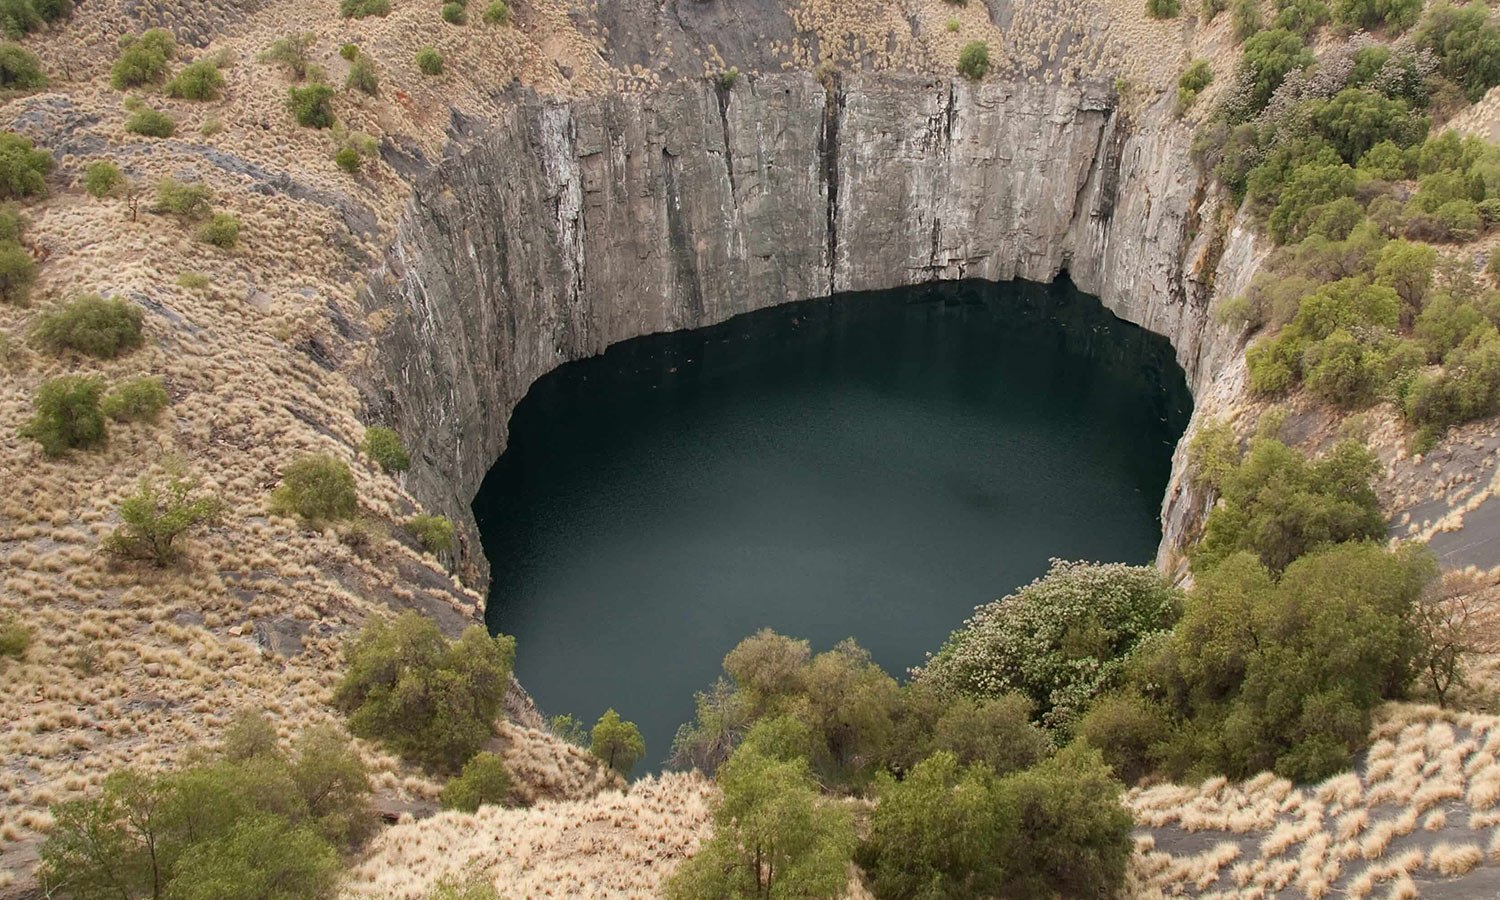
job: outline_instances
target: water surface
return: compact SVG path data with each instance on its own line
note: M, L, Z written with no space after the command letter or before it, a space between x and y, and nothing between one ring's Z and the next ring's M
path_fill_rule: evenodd
M631 340L598 357L565 365L537 382L512 416L508 449L486 478L473 504L493 574L487 624L518 639L516 674L546 714L570 712L590 723L609 705L639 724L647 744L646 770L661 764L677 726L692 716L692 694L714 680L724 653L761 626L809 639L818 651L851 634L893 675L921 662L974 609L1043 573L1051 557L1147 563L1154 557L1171 452L1190 414L1190 396L1166 340L1123 322L1068 285L967 282L808 301L741 316L716 327Z

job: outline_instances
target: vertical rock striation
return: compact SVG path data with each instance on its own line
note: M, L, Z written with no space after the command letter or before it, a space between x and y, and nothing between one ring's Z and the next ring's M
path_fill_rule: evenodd
M614 342L658 331L698 327L765 306L846 291L892 288L935 279L1051 280L1064 271L1119 316L1170 337L1196 397L1239 391L1236 337L1213 327L1206 312L1215 281L1242 284L1258 259L1248 228L1221 234L1202 224L1218 217L1188 156L1190 134L1159 104L1127 124L1103 88L960 81L908 75L863 76L825 86L806 73L741 79L731 92L708 83L679 85L656 93L554 102L521 95L505 117L460 140L443 162L418 178L410 205L366 302L395 313L377 343L371 405L415 444L410 486L423 502L460 522L470 580L487 578L467 504L505 445L509 414L536 378L564 362L598 353ZM1163 565L1189 535L1203 502L1186 488L1181 447L1164 504Z

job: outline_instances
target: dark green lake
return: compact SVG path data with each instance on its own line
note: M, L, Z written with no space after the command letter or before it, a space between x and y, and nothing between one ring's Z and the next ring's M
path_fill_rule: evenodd
M1143 563L1152 561L1160 535L1159 513L1173 449L1190 416L1191 398L1167 340L1122 321L1067 284L964 282L808 301L748 314L711 328L638 338L558 369L537 381L511 418L508 449L484 481L473 505L493 573L487 624L518 639L516 674L546 714L570 712L591 724L609 705L639 724L648 748L643 770L659 768L678 725L692 717L693 694L716 678L722 658L739 640L763 626L810 640L817 652L852 634L893 675L921 662L973 609L1044 573L1050 557Z

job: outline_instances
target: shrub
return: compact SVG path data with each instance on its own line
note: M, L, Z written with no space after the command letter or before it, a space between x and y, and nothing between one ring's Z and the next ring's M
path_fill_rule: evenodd
M962 695L944 693L928 682L915 682L904 687L896 713L895 735L884 763L887 769L898 773L909 770L921 760L937 752L951 753L960 765L982 764L999 775L1029 767L1047 755L1051 748L1047 735L1030 721L1034 704L1016 693L980 700Z
M32 4L38 15L45 21L52 22L71 16L73 10L73 3L69 0L32 0Z
M198 526L216 522L223 504L217 495L198 491L196 482L174 474L162 490L150 479L142 478L138 491L121 502L119 512L122 523L105 540L104 547L107 552L122 558L149 560L158 566L166 566L178 556L179 550L175 543L178 537Z
M241 223L238 217L227 213L217 212L212 214L211 219L201 227L198 233L199 239L222 249L230 249L234 247L237 241Z
M142 327L143 315L139 308L117 298L105 299L96 294L82 296L40 317L35 332L36 339L45 347L56 352L68 349L100 358L112 358L143 345Z
M350 70L346 80L346 89L350 88L359 90L374 97L378 91L378 75L373 59L365 54L358 54L351 64Z
M971 80L978 80L983 78L988 72L991 66L986 42L977 40L967 43L961 50L957 65L958 72Z
M1172 735L1172 724L1163 710L1133 691L1127 691L1099 698L1080 721L1077 730L1077 737L1082 743L1099 751L1103 760L1111 769L1115 776L1127 784L1133 784L1157 769Z
M1416 35L1416 42L1437 54L1441 72L1461 87L1470 102L1478 102L1490 88L1500 82L1500 31L1488 23L1489 9L1483 2L1476 0L1467 6L1457 7L1445 2L1435 3Z
M1146 0L1146 12L1151 18L1161 19L1174 18L1180 13L1180 5L1179 0Z
M344 171L350 174L354 174L358 172L361 166L361 158L359 152L351 147L345 147L338 150L334 156L335 164Z
M681 862L663 886L664 900L709 900L722 897L771 895L774 878L775 895L789 897L834 897L844 890L856 841L852 817L844 806L821 798L804 760L780 760L747 744L721 767L717 780L723 794L713 805L714 832L693 856Z
M3 26L6 36L12 39L19 39L41 26L42 20L35 7L33 0L0 0L0 22Z
M161 214L169 214L184 220L195 220L209 215L212 192L206 185L181 182L173 178L168 177L160 180L156 187L157 200L151 211Z
M1310 39L1316 29L1330 20L1331 13L1327 5L1321 0L1279 0L1278 5L1279 10L1272 27L1282 28Z
M46 193L45 177L53 167L53 157L47 152L34 149L32 140L10 132L0 132L0 198L17 198Z
M17 44L7 42L0 45L0 88L17 91L29 91L40 90L46 86L47 80L41 69L39 60L34 54Z
M1271 572L1278 572L1309 551L1324 544L1383 538L1387 527L1370 481L1378 470L1376 458L1355 441L1346 439L1316 463L1274 439L1256 438L1248 454L1221 482L1221 502L1208 515L1203 538L1193 555L1193 570L1204 572L1237 551L1252 551Z
M164 138L172 136L175 132L176 122L171 116L151 108L143 108L130 115L125 124L125 131L149 137Z
M580 720L570 714L562 714L551 717L548 721L548 728L555 736L568 743L582 747L587 747L590 738L588 730Z
M443 4L440 12L442 19L450 24L457 25L463 25L467 23L467 13L464 5L456 2L449 2Z
M186 65L167 85L166 90L169 96L200 101L219 100L225 83L224 77L215 61L211 59L202 59Z
M492 735L492 726L508 686L514 654L514 639L502 635L491 638L480 625L470 626L455 643L445 640L434 621L409 611L392 622L372 621L345 650L346 671L332 698L335 705L349 714L350 729L359 736L380 740L398 754L439 772L458 771Z
M511 17L510 7L502 0L493 0L486 7L483 13L483 20L486 24L495 25L502 25L509 24Z
M1114 897L1124 882L1126 867L1132 853L1131 831L1134 822L1118 801L1121 785L1113 778L1097 752L1073 745L1034 767L1002 780L999 795L1021 823L1015 843L1004 856L1007 866L1005 896L1030 897Z
M500 755L490 752L480 752L464 764L461 774L449 780L442 790L440 800L443 807L473 813L482 805L503 805L509 797L511 789L511 780L503 759Z
M302 87L290 87L288 97L288 107L297 123L303 127L322 128L329 128L336 122L331 103L334 91L331 86L321 83L312 83Z
M352 518L357 508L357 497L353 475L346 463L327 454L303 455L287 465L282 471L282 483L271 493L269 509L277 515L296 515L309 522Z
M31 641L32 635L29 629L11 616L0 617L0 658L23 659Z
M1236 41L1242 42L1261 31L1264 23L1259 4L1256 0L1233 0L1231 7L1231 23Z
M422 48L416 53L415 62L421 72L426 75L433 76L441 74L443 67L443 60L441 54L435 48L428 46Z
M369 456L387 473L394 473L408 471L410 464L410 458L399 435L395 430L382 426L372 426L367 428L360 449Z
M21 307L28 306L30 289L35 279L35 265L32 255L15 240L0 240L0 301Z
M1377 144L1388 141L1401 148L1421 143L1428 133L1428 119L1412 112L1407 101L1390 99L1374 91L1361 88L1345 88L1330 100L1312 103L1313 121L1318 130L1340 154L1344 160L1352 164Z
M1197 59L1181 75L1178 82L1177 107L1179 112L1188 109L1196 99L1199 93L1213 81L1213 73L1206 59Z
M417 514L407 524L407 529L427 550L435 554L445 553L452 549L454 537L454 526L447 517L439 515Z
M1422 11L1422 0L1337 0L1333 13L1340 23L1364 29L1388 29L1397 33L1404 31L1416 23Z
M950 33L957 33L961 28L961 23L956 18L950 18L945 21L945 30Z
M125 179L119 167L109 161L103 160L91 163L87 166L83 180L83 186L87 193L96 198L102 198L111 194L118 189Z
M306 77L311 60L309 51L317 36L311 32L303 32L282 37L273 42L259 57L260 61L279 65L285 68L294 79L299 81Z
M351 43L344 43L340 48L339 55L347 61L353 62L359 56L359 49L357 44Z
M1248 113L1253 114L1264 108L1272 94L1290 72L1308 65L1314 61L1312 54L1304 46L1299 36L1282 28L1274 28L1246 38L1237 74L1247 89Z
M390 10L389 0L341 0L340 15L346 18L363 18L369 16L376 16L383 17L389 14Z
M103 381L95 376L63 375L43 383L33 399L34 415L20 431L20 436L36 440L48 456L62 456L72 449L101 446L107 441L106 424L99 408L100 397L103 392Z
M101 411L112 419L125 422L140 421L156 421L161 410L167 406L169 401L160 376L139 376L123 380L110 389L101 402Z
M731 67L720 72L717 78L717 84L720 90L727 91L732 90L739 76L738 67Z
M190 271L185 271L178 275L176 284L181 287L192 290L204 290L210 287L211 282L208 276L201 273Z
M1132 650L1145 635L1169 629L1179 613L1180 593L1154 568L1109 564L1101 565L1053 560L1048 574L1004 598L980 608L914 676L917 680L929 681L944 692L959 692L977 697L998 697L1015 691L1034 703L1042 724L1066 731L1098 693L1116 683Z
M627 775L645 752L644 742L637 727L633 722L622 720L611 707L598 720L591 731L590 752L621 775Z
M118 91L147 84L160 83L166 79L168 62L176 56L175 39L170 31L160 28L151 28L138 37L126 39L123 43L121 55L111 69L111 84Z

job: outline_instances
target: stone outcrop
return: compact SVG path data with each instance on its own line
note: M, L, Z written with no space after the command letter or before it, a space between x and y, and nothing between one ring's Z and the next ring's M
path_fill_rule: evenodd
M536 378L562 363L600 352L614 342L654 332L704 326L756 308L844 291L891 288L934 279L1050 280L1064 272L1118 315L1170 338L1197 399L1237 394L1242 376L1236 337L1213 326L1206 312L1215 284L1242 286L1258 259L1250 229L1224 224L1189 156L1190 131L1172 118L1164 102L1126 119L1109 89L872 74L825 85L806 73L740 79L732 90L691 82L648 94L548 101L520 93L506 116L457 136L448 158L417 177L413 200L365 301L395 313L376 341L371 416L393 422L415 447L409 486L423 502L462 523L465 571L478 584L487 578L467 505L504 445L510 412ZM1180 447L1164 514L1163 565L1190 535L1205 502L1187 487Z

